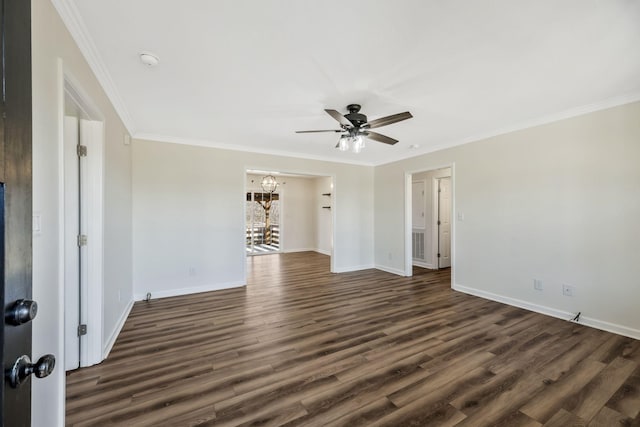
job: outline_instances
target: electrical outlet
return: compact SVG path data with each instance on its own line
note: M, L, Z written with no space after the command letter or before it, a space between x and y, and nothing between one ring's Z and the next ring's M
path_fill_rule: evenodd
M573 297L575 294L575 287L570 285L564 284L562 286L562 292L564 296Z
M542 281L538 279L534 279L533 281L534 289L540 291L544 290L543 289L543 286Z
M388 254L388 260L391 261L393 257L392 258L392 254L390 251Z
M193 277L196 276L196 268L194 267L190 267L189 270L189 276Z

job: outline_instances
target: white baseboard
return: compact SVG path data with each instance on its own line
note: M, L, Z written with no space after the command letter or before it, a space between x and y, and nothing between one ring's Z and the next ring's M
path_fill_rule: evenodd
M287 253L304 252L313 252L317 250L313 248L295 248L293 249L283 249L283 253Z
M316 252L325 255L330 256L332 252L323 250L316 248L297 248L295 249L287 249L282 251L285 253L306 252Z
M432 264L416 260L412 260L412 265L417 266L423 268L431 269L435 269L436 268Z
M340 273L356 271L371 269L375 268L373 264L369 264L365 265L353 266L336 268L334 272L335 273Z
M472 295L525 309L531 311L554 317L565 320L570 320L574 315L574 313L556 309L501 295L457 284L453 284L451 289ZM640 340L640 330L588 317L589 316L581 316L579 324Z
M404 271L393 267L391 267L380 265L375 265L375 268L379 270L387 272L393 274L405 277L406 276Z
M245 286L247 284L242 281L238 281L234 282L231 282L185 288L181 288L157 291L150 290L151 299L156 299L163 298L207 292L232 288ZM141 301L146 300L146 292L141 294L135 294L134 299L137 301Z
M112 333L103 347L103 351L102 360L106 359L114 345L132 309L134 304L132 299L127 305L116 325Z

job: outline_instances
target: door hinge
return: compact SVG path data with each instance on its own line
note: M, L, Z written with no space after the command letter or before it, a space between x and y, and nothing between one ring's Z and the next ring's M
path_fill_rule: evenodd
M87 156L87 146L83 145L77 145L77 153L78 157L83 157Z
M87 235L78 235L77 240L78 246L83 246L87 245Z
M81 324L79 325L77 330L78 336L83 336L87 334L87 325L85 324Z
M438 252L437 257L440 258L441 256L440 252L439 254Z
M439 219L437 222L438 227L440 224L441 226L441 222Z

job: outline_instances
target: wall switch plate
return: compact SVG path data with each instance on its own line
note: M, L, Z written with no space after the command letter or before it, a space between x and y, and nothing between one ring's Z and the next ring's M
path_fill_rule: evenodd
M575 293L575 287L570 285L564 284L562 286L562 292L564 296L573 297Z
M458 212L457 215L458 221L464 221L464 213L460 212Z
M543 286L542 281L538 279L534 279L534 289L540 291L544 290L543 289Z

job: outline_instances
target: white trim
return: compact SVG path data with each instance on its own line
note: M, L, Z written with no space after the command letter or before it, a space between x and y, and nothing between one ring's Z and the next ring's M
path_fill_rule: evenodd
M404 271L400 269L395 268L381 265L375 265L375 269L389 273L405 277L407 277Z
M404 239L404 276L411 277L413 268L413 258L412 235L413 231L412 208L412 189L413 183L412 172L405 172L404 176L405 190L404 225L404 231L403 235Z
M117 88L94 43L74 2L70 0L51 0L54 6L95 76L101 86L104 90L112 105L130 134L134 134L135 128L133 120Z
M375 166L380 166L408 159L454 147L518 131L543 125L591 113L640 101L640 92L634 92L577 107L524 121L489 131L471 135L463 138L448 141L432 146L417 150L412 150L384 160L380 162L375 162L370 165Z
M274 155L283 157L298 158L323 161L334 163L338 163L351 164L361 166L375 166L370 162L360 161L344 158L339 158L328 156L311 155L307 153L268 149L227 143L214 142L210 140L163 135L139 132L132 135L133 139L144 140L152 142L160 142L220 149L241 152L247 152ZM275 168L247 168L255 170L272 170ZM329 176L327 175L317 175L320 176Z
M104 116L97 105L93 101L88 93L84 91L80 82L69 70L64 72L64 87L65 95L68 95L82 111L85 116L77 118L82 119L89 119L102 121L106 120Z
M246 285L246 282L240 281L231 282L214 284L183 288L178 288L152 292L152 299L158 299L186 295L227 289L241 287ZM142 294L134 294L134 301L144 301L146 298L146 293Z
M431 231L431 263L436 269L439 268L439 260L437 255L439 247L439 228L437 223L439 215L439 178L433 176L431 179L431 194L432 198L431 203L431 207L432 211L431 216L432 220L430 225Z
M430 269L436 269L432 264L420 261L420 260L413 259L413 263L412 261L413 266ZM404 271L403 274L404 276Z
M319 156L280 150L272 150L211 141L203 139L197 139L141 132L132 135L137 139L188 145L201 146L236 151L240 151L317 160L366 166L379 166L388 164L457 146L479 141L493 137L550 123L618 106L640 101L640 92L634 92L562 111L492 130L445 142L419 150L410 150L394 156L387 156L384 160L369 162L325 156ZM53 0L55 3L62 0Z
M127 305L116 325L113 331L106 342L103 349L103 360L107 358L113 347L123 327L127 320L132 309L134 304L132 299Z
M330 272L336 273L336 263L337 257L335 248L337 237L337 216L338 206L336 194L337 188L337 177L334 173L334 175L330 175L331 180L330 187L331 197L330 195L331 217L331 228L330 259Z
M570 320L575 314L573 313L548 307L509 297L462 285L456 284L452 281L452 289L461 292L482 298L502 303L546 315L565 320ZM579 324L640 340L640 330L592 318L581 316Z
M312 251L316 252L323 255L330 256L331 256L331 251L327 251L322 249L319 249L315 248L317 249L312 249Z
M63 124L65 112L64 108L65 100L64 65L61 58L57 58L57 113L58 133L57 137L58 151L57 167L58 171L58 268L57 290L59 290L57 324L55 328L58 338L58 353L56 357L60 358L57 362L59 367L52 375L57 383L57 393L50 397L56 404L57 423L52 419L52 425L65 426L66 379L65 370L65 318L64 314L65 300L65 273L64 269L65 255L65 242L61 233L64 229L65 224L64 211L64 128ZM32 407L32 411L39 406L37 400Z
M318 250L314 248L293 248L295 249L291 249L283 250L282 253L287 253L306 252L318 252Z
M335 271L331 271L334 273L341 273L357 271L377 268L375 265L371 264L368 264L364 265L350 266L346 267L336 268Z

